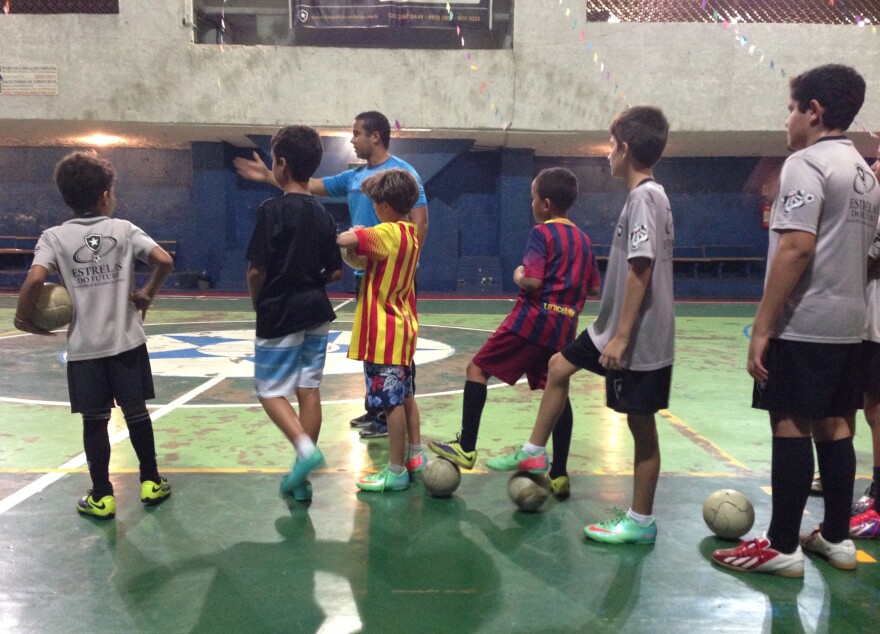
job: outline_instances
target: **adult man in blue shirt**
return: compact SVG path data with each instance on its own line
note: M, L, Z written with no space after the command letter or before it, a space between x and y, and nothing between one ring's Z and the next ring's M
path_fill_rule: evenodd
M410 214L410 220L417 225L419 243L424 247L428 226L428 208L422 181L415 169L409 164L390 153L390 123L382 113L368 110L357 115L353 123L351 143L358 159L366 161L365 164L333 176L309 179L309 191L312 195L347 199L352 226L370 227L379 223L371 201L360 189L361 183L371 175L384 170L394 168L404 169L414 176L419 186L419 197ZM252 160L242 157L234 158L233 163L238 174L247 179L277 185L272 173L255 151ZM352 420L352 426L362 427L361 436L366 438L387 437L387 427L378 418L378 412L372 410L365 405L366 413ZM355 271L356 281L355 295L359 292L363 271Z

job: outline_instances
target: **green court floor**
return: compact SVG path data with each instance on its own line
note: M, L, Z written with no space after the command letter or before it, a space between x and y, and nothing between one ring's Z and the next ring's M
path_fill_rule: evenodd
M769 524L769 426L765 414L749 408L751 381L744 369L747 333L756 305L687 303L677 305L677 350L670 407L658 416L663 463L655 511L660 532L655 546L605 546L584 540L583 524L606 516L607 509L629 505L633 446L624 418L604 408L604 385L596 376L580 375L573 380L574 436L569 464L574 493L568 501L549 500L539 513L520 513L506 497L506 475L486 472L484 460L527 438L540 397L525 386L492 386L484 413L477 465L450 500L427 497L420 482L404 493L358 494L354 478L385 463L388 440L362 440L347 422L362 411L363 378L343 357L355 305L349 298L335 300L338 314L322 390L324 420L320 443L328 463L313 476L315 498L311 505L288 504L276 493L280 476L290 467L294 452L256 402L251 390L252 312L246 298L160 298L148 316L147 328L158 397L152 405L160 469L170 480L175 494L160 507L145 509L138 502L137 461L125 435L125 422L114 412L112 469L118 508L116 519L106 523L78 517L73 505L90 485L81 452L81 421L67 409L63 335L47 340L11 330L15 296L0 296L0 356L4 360L0 390L0 631L17 632L856 632L876 631L880 588L880 541L858 541L861 565L855 573L835 570L824 562L808 561L803 580L737 575L710 565L710 551L728 544L712 536L701 518L702 501L713 490L732 487L745 493L756 505L756 534ZM510 300L420 300L418 390L423 439L449 440L459 428L464 367L511 306ZM866 485L871 463L869 433L860 417L856 444L859 472L857 495ZM821 520L822 498L812 498L803 523L805 529ZM590 302L580 325L586 325L598 306Z

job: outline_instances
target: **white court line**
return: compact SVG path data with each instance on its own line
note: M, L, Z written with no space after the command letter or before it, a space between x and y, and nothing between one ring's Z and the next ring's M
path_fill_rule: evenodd
M52 401L0 396L0 402L17 404L36 405L59 407L69 407L71 403L64 401ZM252 320L213 320L198 322L164 322L148 324L152 327L162 326L164 327L173 326L230 324L245 323L253 323ZM258 403L229 403L193 405L180 404L183 409L242 408L260 407ZM478 332L494 332L490 329L442 325L422 323L420 327ZM416 398L425 398L458 394L463 392L463 388L431 393L416 394ZM364 402L362 398L348 398L350 399L322 400L322 405L353 404ZM333 308L337 310L354 301L354 299L348 299ZM504 383L488 385L489 389L507 387ZM148 404L148 409L168 407L165 405ZM333 323L354 323L349 320L337 320ZM11 336L36 336L29 333ZM522 379L518 383L523 383L526 379ZM1 340L8 337L0 337Z
M0 501L0 515L43 490L50 485L69 474L54 472L46 474ZM150 418L154 421L168 413L224 380L225 377L221 376L209 380L152 413ZM85 454L81 453L59 467L60 470L68 470L78 468L87 463ZM110 437L111 447L128 438L129 434L127 427Z

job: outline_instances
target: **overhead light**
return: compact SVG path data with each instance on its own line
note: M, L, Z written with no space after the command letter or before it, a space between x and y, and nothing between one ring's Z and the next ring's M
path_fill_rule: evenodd
M113 135L108 135L101 133L95 133L90 135L75 138L75 141L84 145L102 147L122 144L126 142L126 138Z

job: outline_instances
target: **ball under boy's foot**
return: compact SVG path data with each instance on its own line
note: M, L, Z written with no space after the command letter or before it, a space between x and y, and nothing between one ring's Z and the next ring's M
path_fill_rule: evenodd
M472 469L476 463L477 455L477 449L469 452L462 449L459 434L454 440L443 443L433 441L429 441L428 448L435 454L452 462L462 468L467 469Z
M652 544L656 541L657 531L656 522L652 520L650 524L646 526L641 525L629 516L626 511L619 509L614 509L615 517L611 519L588 525L584 530L586 537L595 541L613 544L623 544L627 543L638 544Z
M811 533L800 536L800 545L804 551L818 555L826 560L834 567L841 570L855 570L857 566L856 549L851 539L845 539L838 543L829 542L822 536L820 527L816 527Z
M863 513L855 516L850 519L850 526L849 533L851 538L874 539L880 539L880 514L871 507Z
M373 423L377 419L374 415L368 412L367 412L353 419L351 419L350 424L351 427L360 428L367 427Z
M282 478L280 486L280 493L283 495L288 494L293 496L295 488L305 482L310 472L325 462L323 454L319 448L315 447L313 453L307 458L297 458L290 472Z
M859 515L872 508L873 508L876 495L876 488L873 480L864 493L851 507L851 515L854 516Z
M819 472L815 472L813 480L811 486L810 495L821 496L824 494L823 490L820 473Z
M523 471L535 474L543 473L549 470L549 458L546 450L542 450L538 455L534 456L528 453L518 445L513 451L498 457L487 460L486 464L489 469L496 471Z
M764 536L752 540L742 541L736 548L717 550L712 555L712 562L720 566L740 572L761 573L769 574L791 578L801 578L804 574L804 557L802 549L799 545L794 553L788 554L782 553L772 548L770 540Z
M377 473L361 477L356 483L357 487L364 491L378 492L391 491L399 491L407 489L410 483L410 478L408 472L406 471L399 475L390 470L387 465Z
M562 475L555 478L551 477L549 478L551 491L557 499L566 499L570 497L571 493L571 485L568 475Z
M160 477L159 482L148 480L143 482L141 488L141 503L147 506L153 506L161 503L171 495L171 488L166 478Z
M114 518L116 508L114 495L107 495L102 497L98 500L94 500L91 489L87 495L79 499L77 504L76 509L80 514L94 517L98 519L107 520Z

